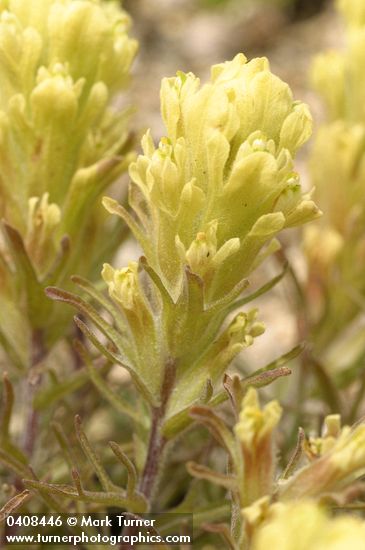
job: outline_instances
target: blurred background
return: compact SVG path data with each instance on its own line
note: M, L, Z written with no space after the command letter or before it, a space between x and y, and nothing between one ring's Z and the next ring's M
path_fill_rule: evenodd
M308 86L308 71L313 55L328 47L338 47L341 40L341 25L331 0L160 0L153 2L149 0L124 0L123 5L132 16L134 23L134 32L140 42L140 49L135 68L134 94L138 108L138 121L141 126L151 127L155 136L162 132L159 111L159 90L161 77L174 75L177 70L191 71L206 80L211 65L232 58L237 52L243 52L248 57L267 56L270 60L273 71L289 83L296 95L317 109L316 100Z

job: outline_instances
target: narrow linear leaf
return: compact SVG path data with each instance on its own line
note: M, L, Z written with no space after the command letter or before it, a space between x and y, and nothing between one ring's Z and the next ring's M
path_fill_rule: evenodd
M253 374L253 375L241 380L240 382L243 394L246 392L249 387L253 387L258 388L264 387L270 384L279 378L285 376L289 376L292 372L290 368L284 367L280 367L280 368L262 372L257 375ZM222 391L217 393L214 398L210 401L209 405L214 407L226 401L230 397L226 391Z
M34 399L34 406L36 410L41 410L48 407L52 403L61 399L74 392L90 382L88 373L85 369L73 373L63 382L59 381L57 384L53 384L49 387L41 390L37 393Z
M48 285L54 285L62 277L65 266L68 259L70 255L71 249L71 242L69 236L66 235L61 238L60 244L60 249L54 262L44 279L44 283Z
M82 422L80 416L76 414L75 419L75 427L78 439L83 450L85 455L93 467L96 474L104 490L107 491L113 490L115 487L104 468L100 459L97 455L92 448L84 431L82 427Z
M32 471L27 465L23 463L17 458L15 458L14 453L10 454L6 451L4 449L0 449L0 462L8 469L12 471L21 479L25 477L32 477Z
M69 485L55 484L51 484L39 481L25 479L24 484L29 488L38 490L47 491L51 494L69 498L73 500L102 505L103 507L108 506L113 506L127 509L136 513L143 513L147 511L148 506L145 498L141 495L137 495L132 498L124 497L122 493L114 492L100 492L84 491L82 495L78 493L77 489Z
M301 343L289 351L263 367L257 370L251 375L248 378L240 380L241 387L243 394L249 385L253 385L256 387L262 387L274 381L282 376L286 376L291 374L291 369L281 369L284 365L298 356L304 351L306 345L305 343ZM216 406L226 401L229 398L225 390L217 393L209 403L210 406ZM272 372L272 376L260 378L260 374L269 372ZM253 379L258 375L258 380ZM262 384L260 385L255 385L257 382Z
M324 398L329 406L333 412L341 411L342 409L341 398L339 392L330 376L328 374L325 367L321 363L321 362L311 356L310 356L309 360L312 367L315 375L319 384L319 388Z
M4 221L3 224L9 247L12 253L15 262L24 279L27 280L29 285L35 288L39 287L38 281L34 270L25 248L23 240L19 232L13 227Z
M137 486L138 480L137 472L135 466L128 457L122 450L116 442L110 441L109 444L113 452L120 462L124 465L127 470L128 474L127 491L127 495L130 496L135 492Z
M82 486L81 478L79 473L74 467L72 470L72 477L77 491L79 496L84 496L84 490Z
M206 426L217 441L225 448L232 458L233 462L239 471L239 460L236 442L233 435L228 428L222 419L217 416L211 408L203 406L195 406L191 408L190 413L191 417L196 421Z
M149 249L149 244L147 236L145 235L136 222L126 209L115 200L111 198L107 197L103 197L102 202L103 205L109 213L114 214L122 218L124 222L128 225L134 236L144 249Z
M299 427L298 431L298 435L296 447L281 477L281 479L287 480L291 476L295 469L302 455L303 451L303 442L305 438L305 433L303 428Z
M10 440L9 431L10 421L11 419L14 401L14 394L13 387L8 377L8 374L5 372L3 376L3 398L1 414L0 427L0 441L2 442Z
M258 388L264 387L270 384L274 381L281 377L285 376L289 376L292 372L288 367L279 367L281 368L274 369L260 373L261 374L251 376L243 380L242 381L242 385L244 390L248 389L251 386Z
M114 305L111 300L110 300L90 282L82 277L74 275L70 279L85 292L94 300L102 306L113 318L117 324L120 331L125 331L125 326L120 320L120 314L117 309Z
M74 458L72 446L68 440L66 435L62 427L59 423L53 422L51 427L60 447L61 448L66 461L71 469L74 468L75 460L75 456Z
M236 299L250 284L248 279L243 279L229 292L222 298L214 302L209 303L205 307L205 311L210 312L208 313L218 312L223 310L227 310L231 311L231 307L232 301Z
M160 292L163 298L165 303L172 307L173 301L169 293L166 289L163 283L157 273L151 267L148 263L146 258L142 255L139 259L139 264L141 267L148 275L154 283Z
M294 359L300 355L304 351L306 347L306 343L304 342L299 344L293 348L288 352L282 355L273 361L266 365L266 366L255 371L252 376L257 375L264 372L276 369L285 365L290 361Z
M274 287L281 281L288 271L289 264L286 263L282 272L267 283L251 294L236 301L228 309L228 313L243 306L258 298L266 293Z
M0 510L0 523L4 522L8 515L14 512L32 497L28 490L25 490L21 493L16 495L9 500Z
M31 479L36 482L37 480L36 476L33 471L31 467L23 464L0 448L0 462L5 465L7 469L15 473L16 476L25 484L24 479ZM53 510L57 511L62 514L65 510L61 508L57 501L50 496L47 492L43 490L39 490L39 495L44 501L47 505L49 510Z
M82 320L76 316L74 317L74 321L80 330L103 355L114 363L119 364L129 372L135 384L141 393L152 406L159 406L160 404L151 393L131 366L126 362L124 358L119 355L117 355L103 345L96 336Z
M129 402L125 401L122 397L114 393L108 385L103 379L99 372L93 364L91 359L86 349L79 340L74 342L75 349L87 367L90 378L92 382L104 398L113 406L115 410L123 414L126 414L136 422L140 424L140 418L136 411L132 407Z
M231 377L227 374L224 375L223 385L230 399L233 409L235 412L237 418L239 413L243 396L244 394L244 390L241 384L241 381L238 375L236 374Z
M93 307L78 296L72 293L53 287L47 287L45 290L46 295L53 300L66 303L72 306L89 318L112 344L118 349L122 343L118 332L103 318L99 314L94 307Z
M19 274L23 279L25 287L28 290L26 294L28 307L33 321L33 325L36 329L44 318L50 308L48 303L44 298L43 287L38 281L37 276L27 252L21 235L15 228L3 221L3 225L9 248L13 257Z
M206 480L217 485L225 487L228 491L236 491L238 486L238 481L236 477L232 475L223 474L215 471L205 466L196 463L190 460L186 465L188 471L192 476L197 478Z
M226 548L232 550L239 550L237 546L232 538L229 526L226 524L203 524L202 526L204 530L212 533L216 533L220 535L227 545Z

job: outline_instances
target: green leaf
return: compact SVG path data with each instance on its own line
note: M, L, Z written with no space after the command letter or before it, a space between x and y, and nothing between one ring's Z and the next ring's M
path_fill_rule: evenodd
M103 355L109 359L125 368L130 374L133 380L140 392L149 403L154 406L158 406L159 403L149 390L132 366L125 362L123 357L114 353L100 342L96 336L82 320L77 317L74 317L74 321L82 332Z
M228 524L203 524L202 526L204 530L214 533L220 534L225 543L225 548L231 550L239 550L239 548L234 541L231 535L230 528Z
M71 469L73 468L76 461L73 452L73 447L68 440L61 425L57 422L53 422L51 426L55 436L63 452L66 461Z
M291 370L284 367L285 364L298 356L304 350L305 344L299 344L285 354L284 354L264 367L260 368L248 377L240 380L243 393L247 390L249 386L257 387L257 388L266 386L283 376L287 376L291 374ZM211 406L216 406L224 402L228 399L228 394L224 391L219 391L208 404Z
M81 343L80 341L75 341L74 345L78 354L86 365L91 380L102 396L113 406L115 410L130 417L134 422L140 423L141 419L137 412L130 403L112 391L111 389L101 376L100 369L96 369L85 347Z
M47 493L51 495L55 495L65 497L73 500L102 505L103 508L107 506L126 509L135 513L142 513L146 512L148 507L146 501L142 495L138 495L131 498L125 497L122 493L109 491L107 492L95 492L83 490L83 492L80 496L77 489L69 485L57 484L51 484L35 480L25 479L24 483L26 487Z
M7 242L17 268L17 276L22 278L24 287L26 290L27 304L29 311L29 316L32 320L33 329L42 328L47 321L51 308L51 304L44 299L43 287L39 282L30 259L28 255L22 238L19 232L14 228L5 222L3 222Z
M224 447L231 457L233 462L235 471L240 471L241 467L241 458L237 446L236 441L232 433L221 418L217 416L211 408L204 406L195 406L190 409L190 416L196 421L206 426L213 436L218 442L220 445Z
M121 205L115 200L108 197L103 197L102 202L107 211L118 216L122 218L124 222L128 225L131 231L144 250L149 250L150 247L148 238L143 232L133 218L122 205Z
M0 510L0 524L4 522L8 515L13 513L26 502L31 499L31 495L29 490L25 490L11 498Z
M215 484L223 487L232 492L237 491L238 485L238 481L236 477L232 475L223 474L218 472L214 471L207 467L196 463L190 460L186 465L188 472L194 477L199 479L203 479Z
M10 440L9 429L10 422L12 414L14 402L14 394L13 387L8 377L8 374L5 372L3 376L3 396L1 413L0 426L0 442L3 447L4 442Z
M26 464L22 462L18 458L15 458L14 453L12 449L10 450L11 454L3 449L0 449L0 461L8 470L12 471L21 479L25 477L32 477L33 473L31 469Z
M94 451L91 446L82 427L82 422L80 416L76 414L75 419L75 427L78 439L83 450L85 455L91 464L103 488L106 492L114 490L116 485L112 482L104 468L100 459Z
M87 371L84 368L83 370L70 374L66 380L61 382L60 381L47 388L40 390L36 395L34 399L34 405L35 409L40 410L47 408L54 402L59 400L74 392L89 383L90 379Z
M83 314L89 318L118 350L121 346L123 349L123 343L117 331L104 319L98 313L93 307L78 296L69 292L53 287L47 287L45 290L46 295L50 298L54 300L66 303L74 307Z
M110 440L109 444L113 452L118 459L126 468L128 473L127 492L128 497L130 497L135 493L137 485L138 479L137 473L136 469L134 465L128 457L122 450L118 444Z
M77 276L72 276L71 280L81 288L92 298L98 303L107 311L111 314L121 332L125 332L125 323L122 321L121 323L121 316L119 312L112 302L89 281L81 277Z
M228 309L229 313L247 304L265 294L279 283L287 273L289 264L286 263L282 272L267 283L251 294L238 300L231 305Z

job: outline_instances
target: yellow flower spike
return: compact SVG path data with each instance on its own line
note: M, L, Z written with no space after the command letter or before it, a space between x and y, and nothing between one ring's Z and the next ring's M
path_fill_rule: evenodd
M284 505L280 503L276 504L271 507L268 519L258 528L253 538L252 550L265 550L269 548L280 548L280 550L364 550L365 523L359 519L347 516L330 518L322 508L310 501L303 501Z
M210 81L201 86L199 79L192 74L179 73L175 78L164 79L161 88L161 110L167 133L156 150L149 134L143 139L144 154L129 169L134 185L133 197L142 196L148 207L148 219L139 216L137 201L135 211L145 233L152 233L152 243L144 252L148 261L159 275L175 302L183 290L183 269L186 264L201 277L210 272L205 281L205 294L209 302L220 299L229 292L256 267L261 249L283 228L302 224L321 214L310 198L302 195L298 176L293 186L293 158L297 150L310 136L312 121L307 106L294 101L289 86L271 73L267 59L255 59L249 62L240 53L233 60L212 67ZM208 244L207 230L217 219L216 243Z
M309 437L304 444L304 450L306 451L307 455L310 460L315 459L329 452L335 446L337 438L341 433L341 419L340 415L334 414L333 415L329 415L325 418L323 428L323 433L321 437Z
M228 328L227 331L231 345L238 343L248 346L252 344L254 339L255 338L261 335L265 332L265 325L261 322L256 321L258 313L258 309L253 309L246 313L243 312L238 314Z
M272 435L279 422L282 413L282 409L277 401L271 401L263 408L260 407L257 390L251 387L243 399L238 422L235 427L235 433L241 445L243 459L244 469L241 491L241 503L242 507L247 506L251 504L262 497L271 493L274 475L275 463L275 459L273 439Z

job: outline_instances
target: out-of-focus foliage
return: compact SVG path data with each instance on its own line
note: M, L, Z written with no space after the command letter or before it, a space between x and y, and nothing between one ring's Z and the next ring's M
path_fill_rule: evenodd
M43 346L48 347L63 333L64 316L45 298L43 290L47 284L67 281L73 270L92 275L94 264L109 246L108 227L97 200L104 188L124 171L131 160L126 111L119 113L111 108L113 98L128 82L130 67L136 51L136 42L128 37L130 20L115 2L105 5L98 1L9 0L0 3L1 94L0 107L0 211L6 225L1 250L0 275L1 279L0 300L1 341L18 366L27 366L31 360L33 333L42 334ZM83 253L87 242L87 254Z
M364 4L356 0L342 0L337 4L347 23L345 51L331 51L320 55L315 61L312 74L315 87L323 97L327 112L327 121L319 128L312 155L310 166L318 200L324 207L325 213L320 223L308 228L305 234L305 248L309 262L309 289L308 295L313 327L312 336L320 354L330 344L337 340L363 310L365 286L365 210L364 206L365 178L365 110L363 98L365 91L364 67L365 37ZM363 346L358 349L358 354L364 351Z

